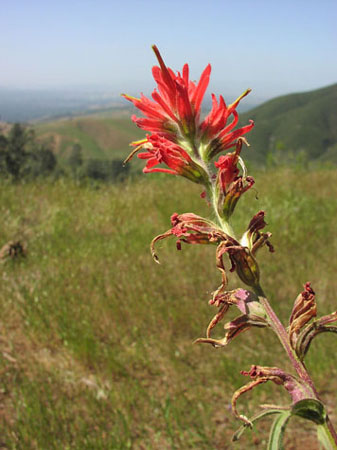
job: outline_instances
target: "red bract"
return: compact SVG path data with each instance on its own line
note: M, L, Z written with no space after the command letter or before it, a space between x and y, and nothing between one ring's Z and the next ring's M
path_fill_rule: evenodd
M239 173L239 169L237 167L238 158L236 154L231 153L224 156L220 156L219 160L214 163L218 170L219 183L223 192L227 192L229 186L235 179Z
M160 65L153 67L152 72L158 87L158 91L155 89L152 94L152 101L143 95L139 99L123 94L125 98L133 103L137 108L143 112L146 118L138 118L132 115L132 120L141 128L153 132L158 132L168 134L171 139L175 141L178 129L182 135L189 135L194 134L196 122L199 120L201 105L205 92L208 86L211 69L210 64L205 68L197 85L189 79L189 68L186 63L183 68L181 75L178 71L177 75L169 68L167 68L156 46L152 46Z
M207 143L207 147L204 151L205 157L209 160L219 153L234 146L237 139L250 131L254 127L254 122L250 119L250 124L233 131L238 122L238 115L236 108L243 97L245 97L252 90L248 89L233 103L227 107L223 97L220 95L218 104L215 94L212 94L212 109L200 126L200 129L202 133L202 141ZM227 122L232 114L233 117L232 122L227 125Z
M232 214L241 195L249 189L254 183L254 179L245 175L245 170L243 162L240 158L240 154L242 145L245 140L244 138L239 138L236 143L236 151L220 157L218 161L214 163L218 170L216 181L217 197L217 208L219 215L227 220ZM244 169L244 175L239 175L239 170L237 166L239 159Z

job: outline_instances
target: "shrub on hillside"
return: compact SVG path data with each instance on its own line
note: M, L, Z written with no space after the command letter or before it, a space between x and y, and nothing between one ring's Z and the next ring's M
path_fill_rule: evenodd
M120 160L113 160L109 161L105 160L89 159L86 163L84 170L84 175L88 177L93 179L98 180L109 182L115 182L124 180L129 171L129 167L123 167L123 162Z

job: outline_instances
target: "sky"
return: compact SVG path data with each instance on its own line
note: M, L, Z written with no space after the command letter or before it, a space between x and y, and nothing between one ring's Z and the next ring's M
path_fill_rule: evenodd
M337 82L337 0L306 1L286 0L279 1L267 0L109 0L57 0L0 0L1 40L0 87L94 89L106 89L115 94L122 92L136 94L142 91L147 94L154 86L150 68L157 63L150 45L157 44L167 65L175 70L181 70L183 64L188 61L192 79L197 79L208 62L212 65L211 92L237 96L248 87L252 89L257 101L278 95L315 89Z

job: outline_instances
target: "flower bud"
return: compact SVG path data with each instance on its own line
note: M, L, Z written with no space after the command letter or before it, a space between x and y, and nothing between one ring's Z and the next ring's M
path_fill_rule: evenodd
M234 247L228 248L228 252L232 263L232 272L235 268L239 277L246 285L254 287L258 287L259 285L260 273L258 265L256 260L251 253L247 247Z
M249 189L254 183L254 179L245 175L246 170L240 155L243 142L244 142L248 145L245 139L241 137L237 140L235 152L220 157L218 161L214 163L218 170L216 181L216 189L215 193L216 197L217 210L219 215L227 220L230 218L241 195ZM239 175L238 163L240 163L244 172L243 176Z

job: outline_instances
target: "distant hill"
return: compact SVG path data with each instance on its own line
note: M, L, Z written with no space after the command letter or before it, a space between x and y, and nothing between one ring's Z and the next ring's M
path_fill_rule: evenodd
M312 160L332 161L337 163L337 84L317 90L303 93L291 94L273 99L241 115L240 120L241 124L247 123L248 119L254 119L255 127L247 137L252 148L251 159L264 164L270 154L281 160L284 154L298 155L300 152ZM248 150L244 153L249 156L250 151Z

